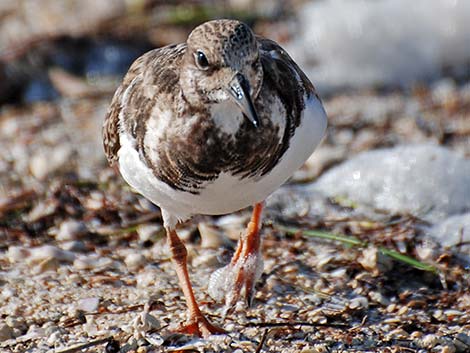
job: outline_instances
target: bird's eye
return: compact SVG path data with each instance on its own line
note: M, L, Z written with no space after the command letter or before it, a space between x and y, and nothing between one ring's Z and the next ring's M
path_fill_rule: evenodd
M195 60L197 65L200 70L207 70L209 67L209 63L204 53L200 50L198 50L195 54Z

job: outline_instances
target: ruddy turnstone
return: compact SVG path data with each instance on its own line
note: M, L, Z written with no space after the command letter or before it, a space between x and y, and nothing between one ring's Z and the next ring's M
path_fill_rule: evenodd
M276 42L255 35L247 25L235 20L215 20L204 23L193 30L185 43L172 45L150 51L139 58L133 63L115 94L106 116L103 131L104 149L110 165L117 164L123 177L135 190L160 207L176 272L187 303L189 318L179 330L204 337L224 331L207 320L199 308L192 289L186 264L187 250L175 231L177 224L196 214L217 215L229 213L254 205L253 214L246 233L242 235L232 260L224 271L223 287L226 303L229 307L237 302L243 291L246 299L250 302L261 263L259 231L263 200L283 183L306 161L320 141L326 129L327 118L321 102L311 82L285 51Z

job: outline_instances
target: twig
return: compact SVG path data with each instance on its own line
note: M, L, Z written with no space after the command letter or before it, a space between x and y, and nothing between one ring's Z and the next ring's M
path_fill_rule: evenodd
M263 347L268 335L269 329L265 329L263 333L263 335L260 342L259 343L256 349L255 353L260 353Z
M84 343L77 344L73 346L53 351L56 353L71 353L75 352L91 347L102 344L107 343L112 339L112 335L110 337L98 339L93 341L91 341Z

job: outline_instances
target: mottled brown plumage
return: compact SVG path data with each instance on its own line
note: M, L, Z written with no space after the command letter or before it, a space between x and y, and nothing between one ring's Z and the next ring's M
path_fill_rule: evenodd
M165 47L148 52L134 62L114 96L106 116L103 131L104 148L109 163L117 165L125 180L134 188L161 208L169 246L176 266L176 271L188 305L189 319L180 329L185 332L203 336L224 331L209 323L198 307L189 279L186 263L186 250L175 231L176 224L196 214L225 214L254 204L253 216L246 233L242 235L236 252L230 264L217 272L210 282L209 291L213 297L225 297L227 309L233 307L244 291L246 300L250 300L254 292L254 285L261 267L259 228L261 219L262 201L288 178L306 160L320 140L326 127L326 115L313 86L306 76L283 49L273 41L255 35L247 25L235 20L217 20L204 23L193 30L185 43Z
M283 49L273 41L260 37L256 37L259 48L260 63L264 76L259 94L254 103L263 127L262 135L251 127L247 120L234 137L221 131L207 118L209 114L208 107L200 102L193 104L187 102L181 94L180 72L187 50L187 44L172 45L148 52L134 63L125 77L122 84L116 92L106 117L103 131L106 156L111 164L116 163L119 146L118 129L126 129L137 141L137 147L142 157L157 177L172 187L196 194L200 185L207 181L215 179L223 170L243 177L248 176L264 175L270 171L288 148L290 139L299 125L304 107L304 98L316 94L313 86L303 73ZM157 150L162 166L155 166L148 156L153 147L144 145L143 141L146 133L146 122L150 118L153 107L157 104L163 105L174 111L175 126L168 129L166 139ZM286 112L286 128L281 138L277 136L280 128L271 122L272 97L279 96ZM179 127L177 121L193 114L200 116L186 136L179 136L176 132ZM207 147L203 142L212 136L214 143ZM302 85L291 79L299 74ZM124 127L119 124L119 114L123 114ZM124 95L131 82L134 82L128 94ZM222 47L218 50L226 52ZM223 61L216 65L223 65Z

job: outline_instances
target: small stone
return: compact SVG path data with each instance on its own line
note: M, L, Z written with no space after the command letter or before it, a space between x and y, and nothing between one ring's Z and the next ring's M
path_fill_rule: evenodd
M164 231L162 226L157 224L142 224L137 227L136 231L138 236L141 243L148 241L155 240L159 238L159 235L163 237L163 231Z
M218 228L213 225L209 223L203 222L199 222L198 227L199 232L201 237L201 248L218 248L222 246L227 243L227 240L222 232Z
M28 329L26 334L22 336L21 337L25 340L40 338L45 337L46 333L46 329L38 326L34 324L32 324ZM20 338L17 339L20 340Z
M358 258L358 261L362 266L365 270L372 272L377 271L377 265L378 253L377 248L373 246L369 246L369 247L365 249L362 251L362 255Z
M95 297L91 297L89 298L84 298L80 300L79 301L77 305L77 309L82 311L85 312L97 312L99 307L100 299L100 298Z
M423 261L427 261L432 260L434 252L434 248L432 246L429 242L425 242L424 244L416 246L415 250L418 258Z
M31 249L31 255L29 261L31 263L38 263L44 260L52 258L62 262L67 262L72 263L75 259L75 254L69 251L63 250L55 246L49 245L42 246Z
M74 268L78 270L92 270L103 269L109 267L114 267L114 263L111 259L106 257L102 257L96 254L85 256L81 256L76 259L73 264Z
M30 250L24 248L19 246L10 246L8 249L7 253L7 257L10 262L13 263L21 261L30 256L31 254Z
M83 222L71 219L72 220L67 220L61 223L61 224L55 238L59 241L64 241L77 240L87 233L88 231L86 226Z
M447 309L449 310L445 310L444 313L447 317L449 317L462 316L464 313L462 311L451 309Z
M1 323L0 324L0 342L8 340L13 338L13 329L9 326L7 324Z
M348 305L350 309L359 309L368 308L369 304L369 302L367 298L362 296L358 296L358 297L352 299Z
M87 247L84 242L77 240L73 240L71 241L67 241L61 244L60 246L63 250L73 252L83 252L87 251Z
M146 258L140 253L131 253L126 256L124 261L127 267L130 271L134 271L142 267L146 262Z
M49 335L49 336L46 341L49 346L53 346L58 342L59 342L61 336L61 332L60 331L56 331Z
M299 310L300 308L298 306L289 304L286 304L281 307L282 312L283 311L286 311L295 312Z
M409 307L407 306L402 306L398 311L398 313L397 313L399 316L404 315L409 311Z
M17 290L14 288L8 287L4 287L1 292L0 297L6 301L7 300L16 296L17 296Z
M86 317L86 321L83 328L84 328L84 330L89 337L93 337L98 335L99 332L98 327L95 321L95 319L93 315L87 315Z
M136 284L138 288L147 288L153 286L155 286L157 282L159 277L157 271L153 268L145 268L147 269L136 274Z
M5 320L5 323L14 330L17 329L20 331L26 331L28 328L27 324L25 322L23 318L17 317L8 316Z
M220 266L220 263L218 257L218 253L215 251L208 249L198 256L196 256L192 259L191 263L193 267L199 267L199 266L211 268Z
M385 297L382 293L374 291L370 291L369 294L370 299L384 306L388 306L391 303L389 299Z
M46 149L41 149L32 156L29 163L29 167L32 175L36 178L40 180L44 180L48 175L56 171L69 162L72 151L71 147L66 147L63 145L58 148L51 149L45 150Z
M438 336L437 336L433 334L429 334L425 336L424 336L420 341L422 347L427 349L431 349L432 348L437 344L439 340Z
M57 271L57 270L59 266L59 261L55 258L51 257L41 261L41 262L34 267L32 273L37 274L43 273L49 271Z
M445 344L439 345L435 347L435 351L438 351L442 353L454 353L456 352L456 348L452 343L449 343Z
M224 216L218 218L216 222L217 226L221 228L223 231L224 236L231 240L237 241L241 235L246 231L246 225L249 220L249 213L245 214L232 214Z

